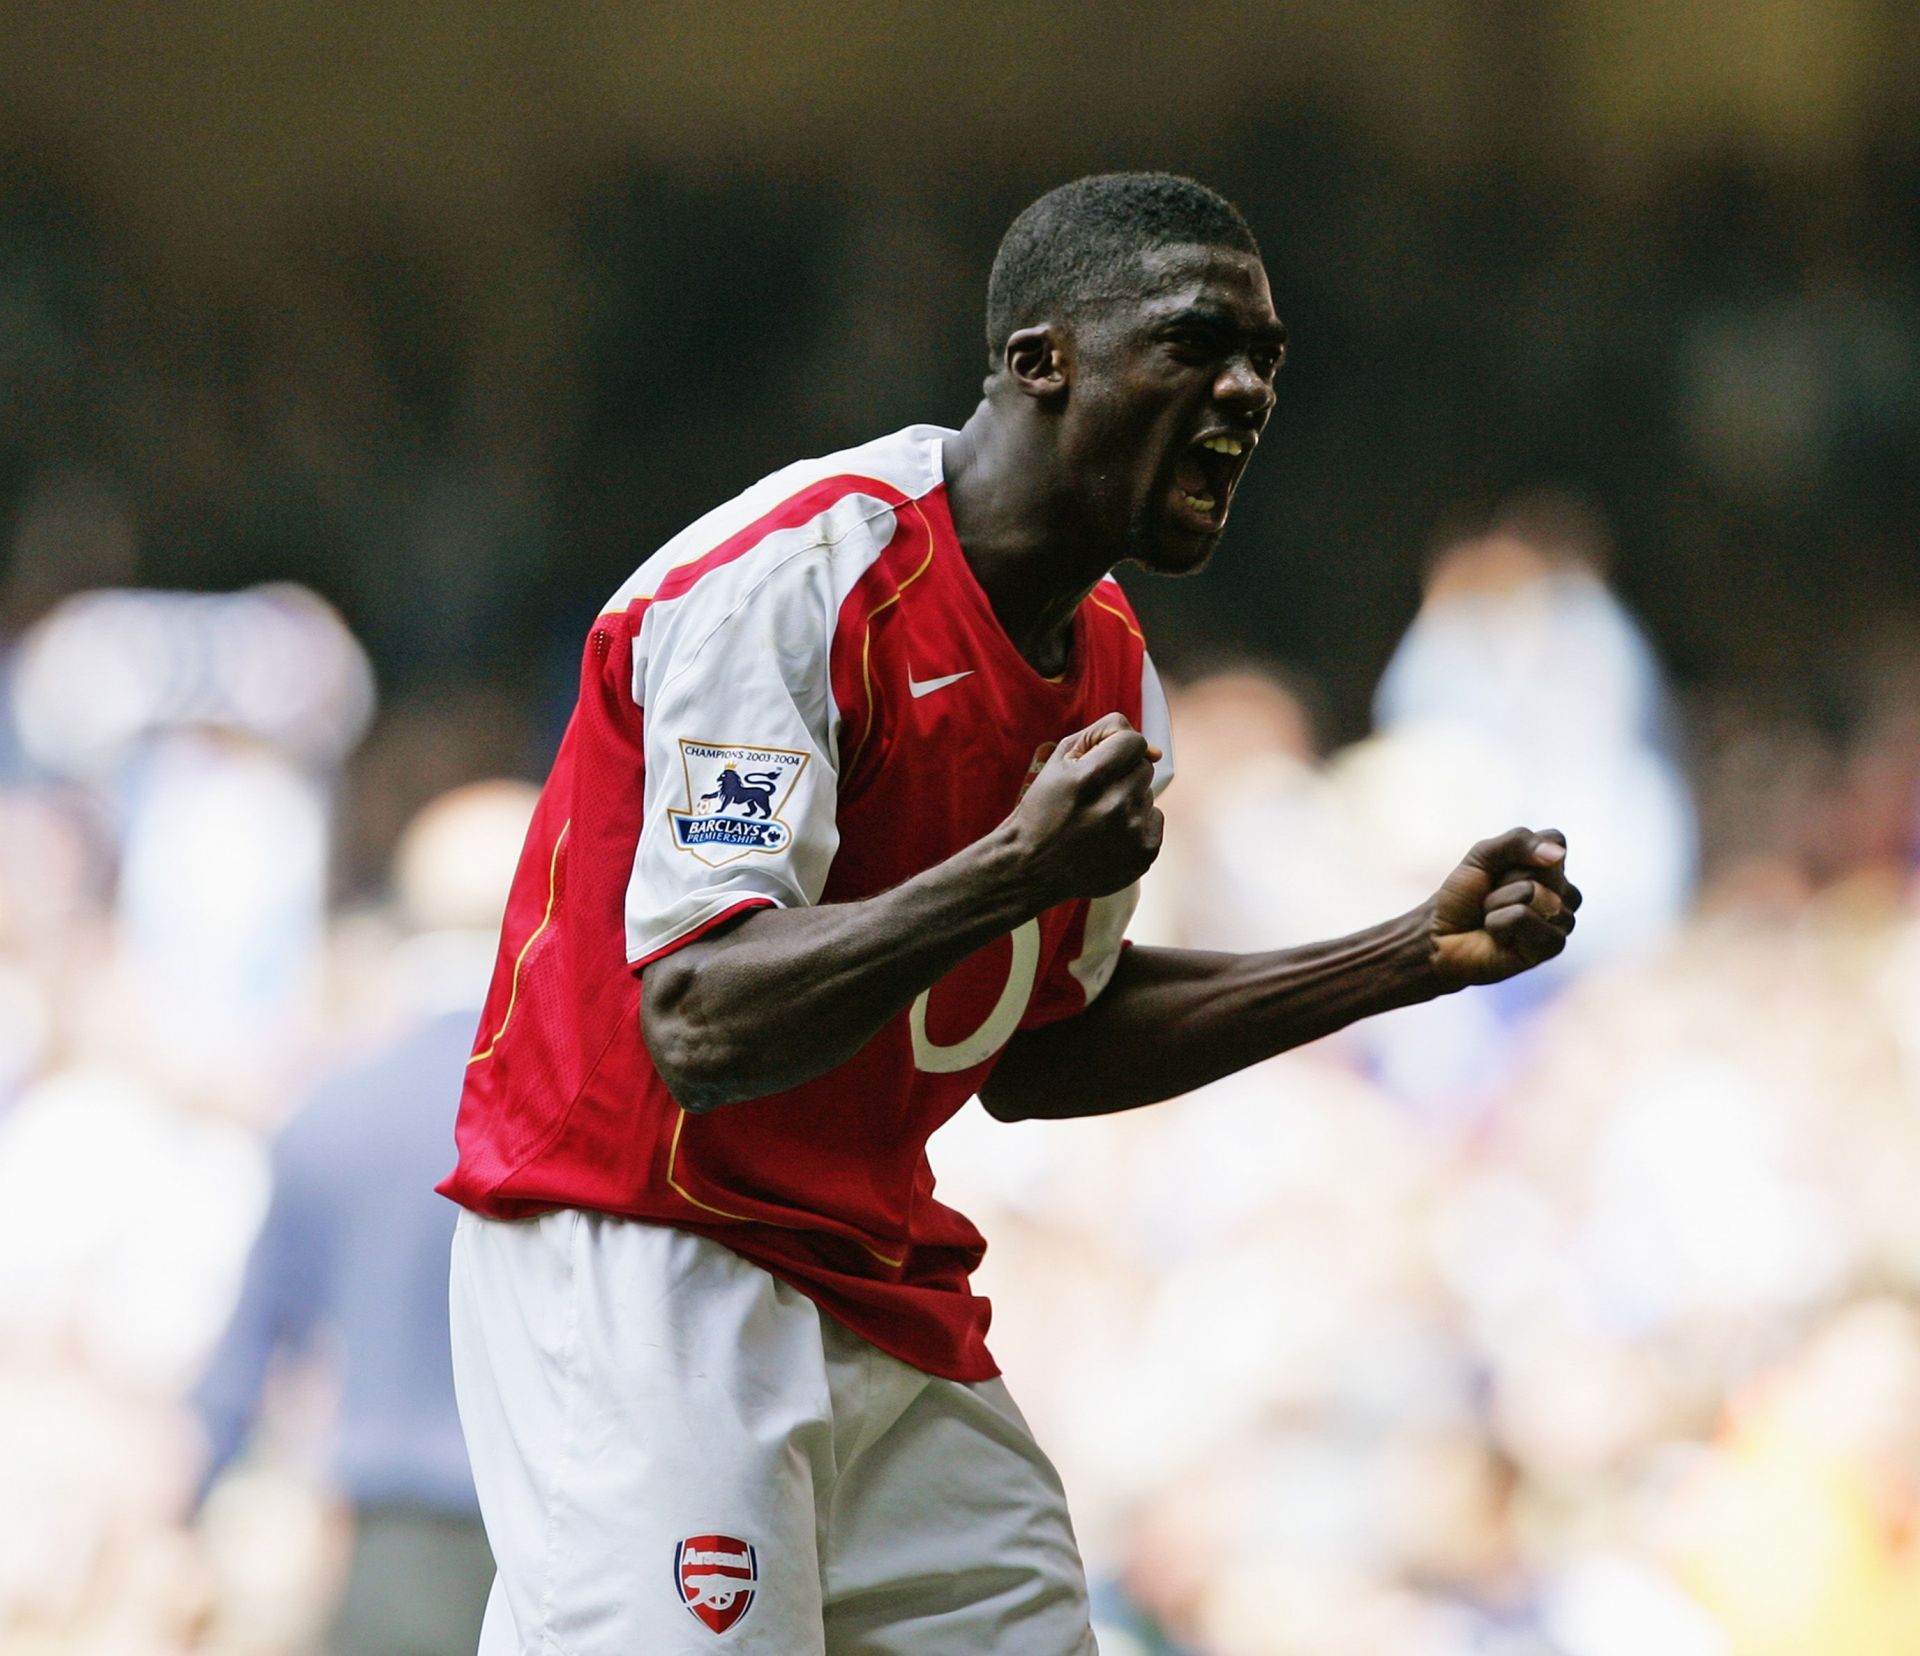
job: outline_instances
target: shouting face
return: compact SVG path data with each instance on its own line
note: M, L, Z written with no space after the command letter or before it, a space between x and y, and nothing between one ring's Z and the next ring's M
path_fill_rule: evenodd
M1188 573L1204 565L1224 527L1233 495L1274 404L1273 379L1285 356L1286 333L1274 310L1264 270L1255 255L1219 246L1172 246L1144 254L1138 288L1094 307L1073 331L1071 376L1059 435L1090 524L1124 557L1162 574Z

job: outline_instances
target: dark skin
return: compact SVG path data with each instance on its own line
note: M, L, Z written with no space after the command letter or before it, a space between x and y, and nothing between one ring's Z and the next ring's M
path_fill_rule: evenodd
M977 410L943 452L949 503L964 553L1010 639L1040 672L1067 667L1074 610L1119 560L1171 575L1199 570L1214 550L1238 479L1269 417L1286 340L1257 258L1230 248L1182 246L1145 254L1130 291L1010 335ZM1060 901L1112 894L1137 880L1158 856L1163 824L1149 791L1156 750L1115 711L1063 741L1006 820L979 841L901 885L864 901L756 911L647 967L641 996L644 1033L657 1070L683 1108L695 1113L789 1089L840 1065L958 962ZM1519 827L1475 845L1430 900L1406 914L1332 943L1247 955L1132 947L1086 1014L1011 1038L981 1095L999 1119L1107 1113L1169 1098L1373 1014L1521 973L1564 949L1581 897L1564 875L1564 837Z

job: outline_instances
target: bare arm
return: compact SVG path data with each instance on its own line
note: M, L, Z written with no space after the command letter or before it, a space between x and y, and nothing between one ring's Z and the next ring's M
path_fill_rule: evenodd
M1057 902L1116 891L1138 878L1158 853L1162 821L1150 798L1151 763L1159 754L1115 713L1059 745L1013 813L987 836L917 877L871 899L796 909L762 909L651 964L643 974L642 1013L645 1040L656 1069L683 1107L696 1113L800 1085L851 1058L889 1019L966 957Z
M989 1111L1003 1120L1110 1113L1173 1097L1371 1015L1519 973L1561 952L1581 896L1564 878L1564 842L1557 833L1519 829L1476 845L1432 900L1407 915L1339 940L1276 952L1238 955L1137 947L1127 950L1104 993L1083 1015L1014 1037L981 1095Z

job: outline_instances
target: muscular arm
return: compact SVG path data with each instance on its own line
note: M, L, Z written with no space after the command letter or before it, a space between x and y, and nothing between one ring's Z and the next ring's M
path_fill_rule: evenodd
M1135 947L1126 951L1103 995L1081 1015L1014 1037L981 1095L989 1111L1002 1120L1111 1113L1173 1097L1371 1015L1520 972L1561 952L1581 898L1561 872L1565 844L1557 834L1518 830L1478 844L1430 902L1397 919L1334 941L1274 952L1238 955Z
M1031 913L1020 857L1010 835L1000 829L936 867L871 900L795 909L764 909L651 965L643 976L643 1020L649 1055L681 1106L695 1113L800 1085L849 1059L901 1008L967 956L1022 923Z
M680 1105L695 1113L793 1088L847 1061L907 1004L966 957L1056 902L1111 893L1134 881L1158 855L1162 822L1150 799L1152 747L1116 713L1063 742L1013 813L984 838L902 885L864 901L759 911L652 963L643 974L642 1028L654 1066ZM1580 897L1561 872L1564 844L1557 834L1518 829L1475 846L1432 900L1406 917L1335 942L1248 956L1131 949L1102 996L1082 1015L1014 1038L993 1074L984 1099L1000 1118L1104 1113L1172 1096L1377 1012L1522 971L1563 949Z
M966 957L1056 902L1118 890L1140 876L1158 852L1161 821L1149 798L1152 748L1116 713L1060 744L1014 813L988 835L922 874L868 900L795 909L762 909L649 965L643 975L642 1012L645 1040L656 1069L683 1108L695 1113L798 1086L848 1060L894 1015Z
M1002 1055L981 1098L1000 1120L1104 1114L1172 1098L1287 1049L1313 1041L1361 1018L1431 998L1442 991L1431 966L1424 928L1415 914L1335 941L1269 953L1233 954L1134 946L1126 950L1106 990L1084 1014L1017 1036Z

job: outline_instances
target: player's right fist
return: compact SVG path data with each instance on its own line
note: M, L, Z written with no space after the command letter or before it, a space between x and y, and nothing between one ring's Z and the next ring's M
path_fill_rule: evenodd
M1007 821L1044 907L1076 897L1099 897L1131 885L1150 867L1160 851L1164 823L1152 800L1153 765L1162 755L1117 711L1061 741L1046 760Z

